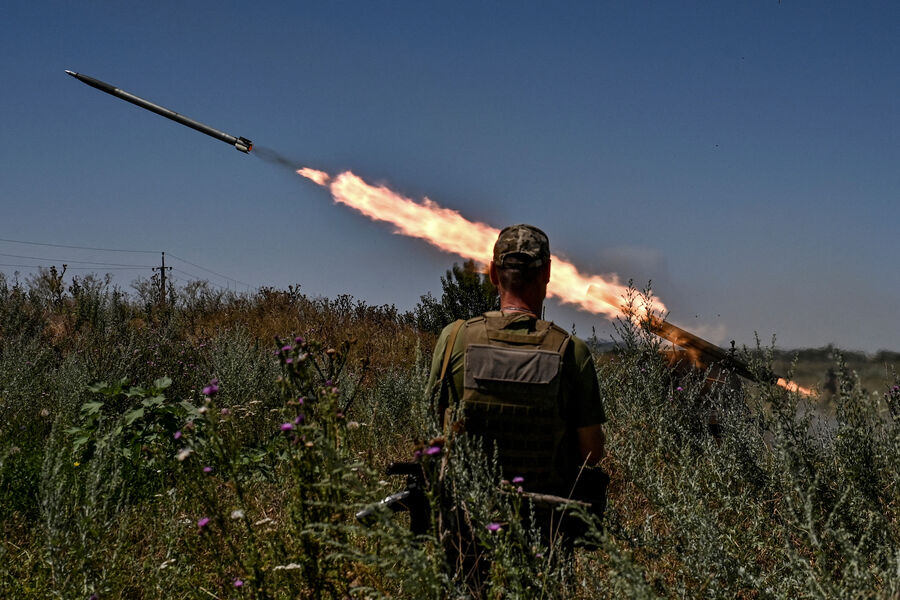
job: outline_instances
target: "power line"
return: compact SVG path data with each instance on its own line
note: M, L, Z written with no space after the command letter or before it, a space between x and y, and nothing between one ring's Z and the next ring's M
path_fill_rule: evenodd
M182 270L174 267L171 267L173 271L180 273L198 281L202 280L207 281L202 277ZM208 282L212 285L217 285L210 282Z
M90 261L85 261L70 259L66 259L43 257L37 257L4 253L0 253L0 256L36 260L40 260L64 263L70 263L87 264L99 266L131 267L140 268L152 268L154 265L142 265L118 263L110 263Z
M174 267L170 267L173 271L189 277L196 281L206 281L208 284L221 290L226 290L227 288L209 281L201 277Z
M40 268L44 265L32 265L18 264L0 263L0 267L31 268L29 269ZM112 267L108 270L138 270L138 268L134 267ZM69 269L74 270L96 270L96 267L68 267Z
M47 243L0 238L0 242L59 248L109 252L156 254L156 251L131 249L94 247ZM4 256L34 260L42 260L95 265L99 267L155 268L151 265L135 265L120 263L105 263L101 262L57 259L0 253L0 256ZM250 289L253 285L228 276L170 253L170 257L203 271L214 275L227 281L242 285ZM199 280L204 278L182 271L182 273ZM27 267L34 268L36 265L10 265L8 266ZM216 286L222 289L227 289L222 286ZM77 267L71 267L75 269L84 269Z
M206 268L179 257L173 254L169 253L169 256L192 266L200 269L206 272L211 273L220 277L227 280L235 282L248 287L253 287L247 283L222 274Z
M69 245L46 243L42 243L18 240L0 238L0 242L5 242L32 245L63 248L99 251L116 252L141 253L150 253L155 254L159 252L155 251L130 249L118 249Z

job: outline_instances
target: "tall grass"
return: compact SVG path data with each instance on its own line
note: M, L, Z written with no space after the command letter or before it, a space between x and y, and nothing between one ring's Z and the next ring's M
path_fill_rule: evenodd
M608 416L610 499L603 524L589 520L592 545L570 550L559 536L548 540L517 516L533 509L491 459L463 435L438 436L424 391L433 337L416 330L410 315L352 300L309 298L295 288L242 295L216 292L200 284L174 291L174 304L163 310L145 298L129 296L97 278L76 279L64 287L59 273L47 272L28 282L0 281L0 597L21 598L228 598L463 597L476 593L487 598L888 598L900 595L900 385L894 376L877 396L864 389L838 353L834 358L834 415L825 417L802 397L769 385L708 382L702 373L673 371L661 356L657 338L626 320L619 326L617 351L598 360L598 376ZM424 536L410 533L408 516L378 509L372 522L359 523L353 514L403 487L404 480L383 475L386 464L398 460L418 461L430 483L431 526ZM761 373L772 368L773 348L745 349L743 357ZM452 550L453 542L466 542L481 562L476 576Z

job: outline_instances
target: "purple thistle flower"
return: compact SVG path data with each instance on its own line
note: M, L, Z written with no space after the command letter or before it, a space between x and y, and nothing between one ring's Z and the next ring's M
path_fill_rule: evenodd
M441 450L442 450L440 446L430 446L425 450L425 454L432 456L439 454L440 454Z
M295 337L295 343L298 344L303 344L304 342L304 338L300 336L296 336L298 337Z
M333 386L333 382L331 379L327 379L329 380L326 380L325 385L331 387L329 386Z
M91 596L89 596L88 600L99 600L99 596L95 593L92 593Z
M302 397L298 397L297 402L299 405L303 405L305 401L305 398L301 396Z
M286 345L281 348L281 350L284 352L288 352L292 350L292 346L288 345Z
M680 386L679 385L676 389L677 392L679 392L683 391L683 388Z
M230 415L231 413L230 409L226 408L222 408L220 411L220 414L224 416Z
M305 417L303 414L299 414L295 417L294 422L296 424L301 424L305 421Z
M214 469L210 466L207 466L203 467L203 472L207 474L211 473L213 470Z
M176 440L178 440L182 437L182 433L179 429L179 431L177 431L173 434L173 438Z
M486 529L491 532L496 532L501 530L501 525L498 523L494 522L487 524Z
M285 364L291 364L293 363L293 359L289 357L285 359Z
M515 484L519 484L524 483L524 478L520 476L517 476L512 479L512 483Z
M233 586L237 588L243 587L244 583L241 579L237 578L235 578L233 582Z
M289 431L294 429L294 425L289 422L285 422L287 423L283 423L280 427L281 431Z
M199 529L203 530L208 524L210 520L210 519L206 517L203 517L198 520L197 525Z
M202 391L205 396L212 396L216 395L219 391L218 380L214 379L210 381L208 386L204 387Z

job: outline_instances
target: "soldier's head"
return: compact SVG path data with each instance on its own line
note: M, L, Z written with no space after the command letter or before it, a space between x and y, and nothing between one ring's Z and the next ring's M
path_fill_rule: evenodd
M493 249L493 258L490 268L491 281L497 286L501 293L512 293L518 296L539 296L543 300L550 277L550 254L548 237L542 230L530 225L520 224L504 228L500 233Z

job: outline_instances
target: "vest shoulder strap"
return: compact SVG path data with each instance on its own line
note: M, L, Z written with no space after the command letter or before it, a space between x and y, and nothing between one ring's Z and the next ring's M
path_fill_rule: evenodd
M447 341L441 371L440 378L442 382L445 379L448 367L456 340L460 330L466 322L462 320L458 320L454 324Z

